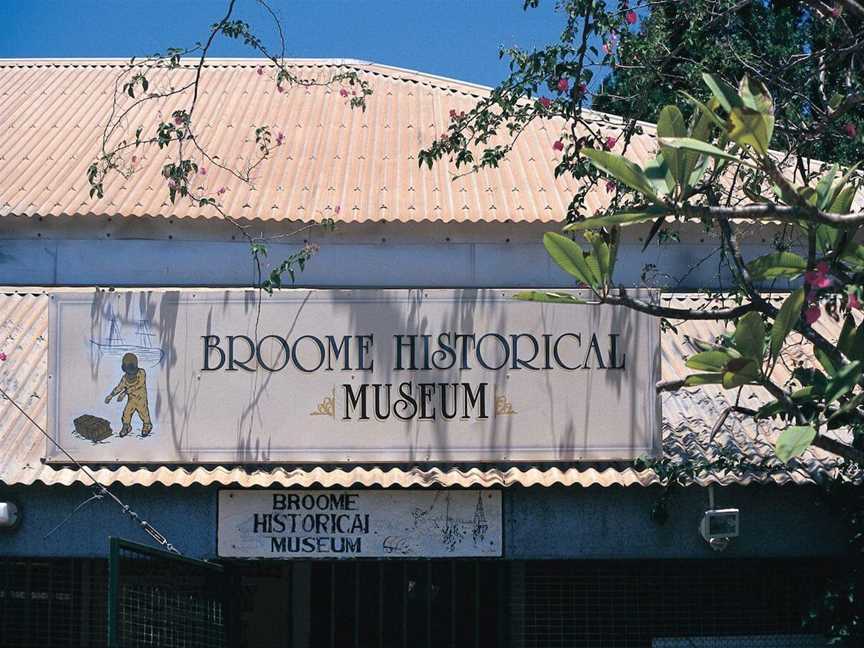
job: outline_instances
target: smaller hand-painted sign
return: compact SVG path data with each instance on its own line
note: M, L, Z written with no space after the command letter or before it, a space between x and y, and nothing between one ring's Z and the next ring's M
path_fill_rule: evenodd
M366 557L437 557L502 556L501 497L499 491L349 491L223 490L219 495L218 534L218 555L225 557L296 559L322 558L343 559Z

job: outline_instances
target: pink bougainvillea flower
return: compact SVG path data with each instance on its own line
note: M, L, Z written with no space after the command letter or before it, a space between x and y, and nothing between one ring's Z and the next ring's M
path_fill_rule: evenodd
M606 150L611 150L615 146L617 142L617 138L612 136L608 136L605 140L603 145Z
M805 310L804 313L805 320L809 326L817 321L821 316L821 311L818 305L812 305Z
M340 94L344 99L344 97L348 97L348 92L346 89L342 88L341 90L340 88Z
M206 167L203 167L203 166L199 168L198 173L203 176L207 175L207 171Z
M337 205L334 210L334 212L337 216L339 214L341 210L341 206L339 206Z
M176 189L177 185L177 183L172 179L173 180L169 180L168 184L169 188L174 189Z
M456 110L455 109L451 109L449 112L449 116L451 120L455 120L456 119L458 115Z
M625 14L626 22L630 25L634 25L637 21L637 15L635 11L631 10L630 10Z
M578 85L578 92L580 95L584 95L587 91L587 84L583 82Z
M547 97L542 97L538 100L544 109L549 109L552 103L550 99Z
M283 86L279 85L277 85L277 90L279 93L283 93L284 91L284 90Z
M832 281L828 274L829 267L827 263L823 261L817 264L816 269L805 273L804 278L806 283L813 288L819 289L828 287L831 285Z
M569 81L565 78L560 78L557 83L557 89L561 92L566 92L569 88Z
M861 310L861 303L856 293L853 292L848 295L848 307L851 311L851 309Z
M558 151L562 151L564 147L564 143L560 140L556 140L553 144L553 150Z
M256 74L260 76L263 75L263 67L259 65L256 69Z
M182 125L184 120L183 119L182 115L175 115L174 118L174 122L177 126Z
M5 361L7 360L7 356L4 352L0 352L0 361Z
M134 164L137 162L137 156L133 155L131 159L131 163Z
M277 135L276 138L276 142L277 146L281 146L283 144L284 140L284 133L280 131Z
M603 52L607 55L611 55L614 46L607 42L603 44L602 48Z
M857 135L857 128L855 124L851 122L847 122L843 127L845 134L850 138L855 138Z
M612 192L616 190L617 186L615 182L610 180L605 183L605 188L607 192Z
M222 195L226 193L227 189L225 186L223 186L219 188L216 193L221 196Z

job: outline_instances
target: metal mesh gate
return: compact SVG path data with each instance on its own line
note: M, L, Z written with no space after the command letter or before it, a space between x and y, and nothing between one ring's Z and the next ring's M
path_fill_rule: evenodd
M762 560L716 559L710 560L625 561L539 561L512 564L510 603L510 645L516 648L648 648L654 645L697 645L693 639L699 637L764 637L786 635L788 646L797 645L787 636L814 633L814 628L805 630L803 622L828 574L828 564L815 560ZM729 645L715 641L712 646ZM680 637L685 643L673 642Z
M98 559L28 559L1 557L0 562L0 645L4 648L30 648L36 646L43 648L101 648L106 644L107 561Z
M222 567L211 563L189 559L112 537L109 567L110 578L108 620L109 648L219 648L227 645L226 601L227 589Z

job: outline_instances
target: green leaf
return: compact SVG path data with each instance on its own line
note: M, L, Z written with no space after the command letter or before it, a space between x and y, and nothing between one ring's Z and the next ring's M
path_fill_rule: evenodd
M762 406L757 412L756 417L758 419L772 417L785 411L782 401L776 400ZM790 395L791 399L796 402L808 400L812 400L813 396L817 394L817 390L813 386L808 386L797 390Z
M553 232L546 232L543 238L543 244L549 254L559 267L582 283L596 287L598 282L585 259L582 248L576 243L563 235Z
M857 382L861 375L862 371L862 364L859 360L847 364L838 370L836 374L828 383L825 389L825 399L826 405L849 392Z
M828 211L835 213L847 213L851 208L857 188L854 184L848 187L855 187L850 190L847 186L848 181L857 170L862 162L858 162L847 169L843 176L836 182L833 185L830 192L830 196L827 201Z
M515 299L523 301L529 301L545 303L566 304L586 304L586 301L569 294L563 293L544 291L525 291L516 294Z
M736 358L727 363L723 376L722 383L725 389L731 389L746 384L758 382L759 378L759 362L752 358Z
M784 462L788 462L792 458L800 455L811 445L817 434L815 429L811 426L792 426L783 431L776 442L776 452L779 459Z
M772 326L770 342L770 355L772 363L778 357L787 336L797 323L801 315L801 310L804 304L805 298L805 292L803 288L799 289L791 293L784 302L779 311Z
M662 226L665 222L665 218L660 216L653 224L646 237L641 251L644 252L647 248L650 243L659 231Z
M749 145L759 154L765 156L768 151L774 128L774 116L744 107L737 107L732 109L729 115L729 138L741 146Z
M682 190L686 189L689 177L686 153L663 145L663 138L682 138L687 136L687 131L683 115L675 105L667 105L661 110L658 120L656 130L662 154L670 172L676 183Z
M736 348L744 357L755 359L761 362L762 356L764 351L765 335L765 327L760 313L751 311L739 319L734 335L734 343Z
M838 192L826 209L830 213L841 214L845 214L849 213L853 204L857 191L857 187L854 185L848 185Z
M841 260L852 267L856 271L864 270L864 247L856 243L852 243L847 240L842 254L840 257Z
M687 387L699 386L707 384L722 384L722 373L700 373L698 374L692 374L687 376L684 381L684 386Z
M637 210L627 210L604 216L587 218L570 223L563 227L563 231L569 231L582 230L591 228L608 227L618 225L630 225L653 220L668 214L670 210L657 206L649 206L649 207Z
M860 392L853 397L849 399L834 413L829 417L829 421L835 420L840 417L856 409L864 400L864 392Z
M799 255L791 252L775 252L758 258L750 262L747 266L749 273L754 280L761 280L781 278L793 278L805 273L807 264L806 260Z
M617 154L596 149L583 149L582 154L589 158L592 164L629 187L643 194L654 202L660 202L651 182L639 166Z
M817 249L820 253L825 254L834 249L839 235L839 229L829 225L821 224L816 227L816 237Z
M715 158L729 160L753 167L752 164L711 144L687 137L681 138L658 138L659 143L663 146L695 152Z
M864 361L864 323L860 326L856 325L853 318L847 315L837 345L838 349L851 361Z
M705 371L715 373L722 373L729 362L736 358L726 350L713 350L701 352L689 357L685 363L688 368L700 371Z
M664 196L675 188L675 181L670 172L663 154L658 154L654 159L646 162L644 170L646 176L649 180L658 196Z
M591 245L593 250L592 258L596 259L598 273L598 277L603 285L608 285L611 280L611 252L610 247L604 240L601 233L593 231L587 231L583 235Z
M726 112L730 112L733 107L742 106L742 101L734 89L717 76L703 72L702 78L718 101L720 105Z
M590 275L595 278L595 283L590 285L595 288L598 288L605 283L599 264L598 260L595 255L584 251L584 260L589 269Z
M828 206L828 203L832 196L831 191L832 185L838 169L837 165L833 164L827 173L822 176L817 183L815 190L816 191L817 201L816 205L818 209L823 210Z
M772 97L766 86L760 80L752 79L746 74L741 80L739 84L739 95L744 106L750 109L773 117L774 110Z
M725 128L725 123L714 111L710 106L700 101L681 89L678 93L683 96L697 107L699 112L708 121L721 128ZM694 125L692 132L693 137L707 142L707 139L698 135L704 132L711 131L703 126ZM717 100L712 100L712 104Z
M833 362L827 354L817 347L814 347L814 354L820 364L829 376L834 377L837 373L837 369Z

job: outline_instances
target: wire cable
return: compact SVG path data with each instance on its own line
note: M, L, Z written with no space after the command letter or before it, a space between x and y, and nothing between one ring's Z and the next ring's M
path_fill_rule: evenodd
M122 510L162 547L168 552L182 555L167 539L162 533L147 521L143 519L133 510L97 480L93 473L76 459L34 419L18 403L4 388L0 386L0 394L8 401L47 439L55 446L83 473L91 480L101 496L106 496L113 500ZM82 504L75 511L81 508Z

